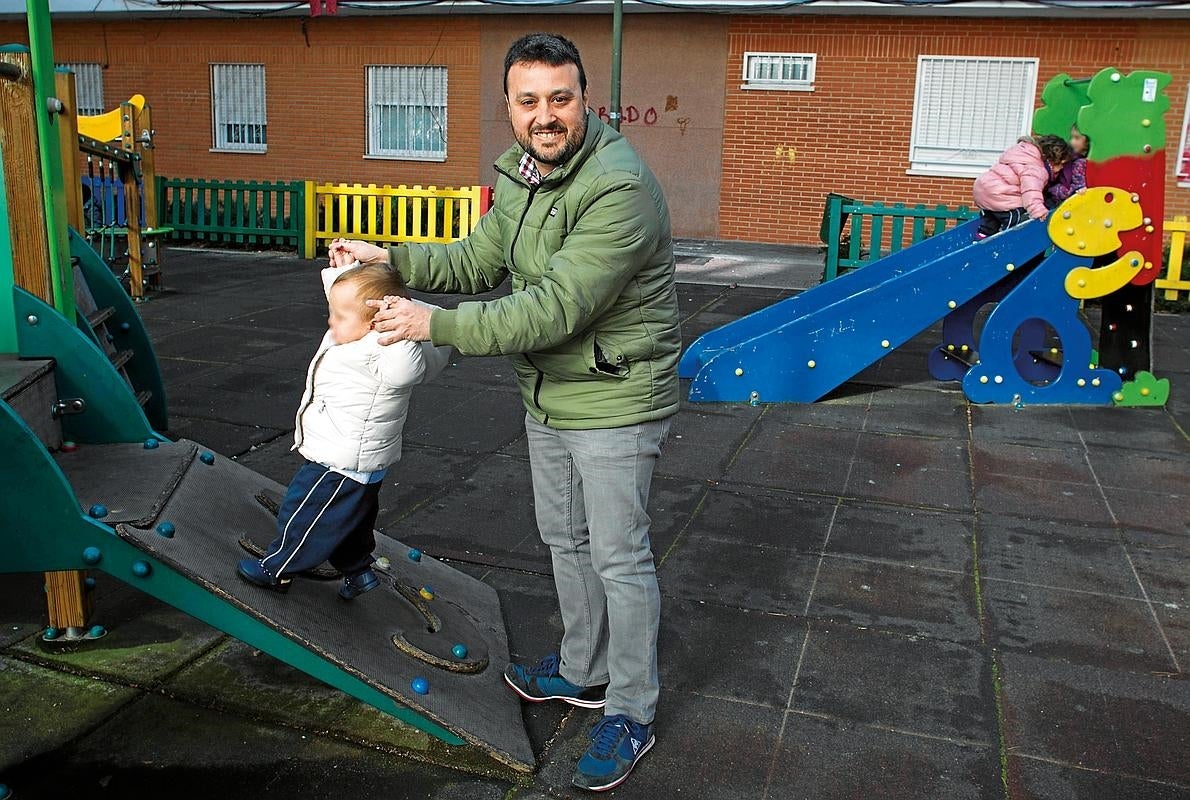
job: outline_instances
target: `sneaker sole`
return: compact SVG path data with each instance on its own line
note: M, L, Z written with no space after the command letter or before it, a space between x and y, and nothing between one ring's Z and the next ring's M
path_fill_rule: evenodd
M553 700L560 700L568 704L578 707L589 709L597 709L602 708L606 705L606 700L582 700L565 696L556 695L552 696L536 697L527 694L512 682L507 675L503 675L504 680L509 687L524 700L534 703L538 703Z
M636 765L653 746L657 740L655 734L642 748L634 760L627 772L614 781L608 784L599 786L580 786L572 781L572 785L578 788L593 792L600 792L609 791L617 787L625 781L632 773Z

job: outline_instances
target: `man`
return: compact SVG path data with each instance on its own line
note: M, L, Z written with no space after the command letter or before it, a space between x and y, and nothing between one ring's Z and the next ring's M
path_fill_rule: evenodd
M681 344L668 207L657 181L625 139L587 109L586 79L577 48L560 35L532 34L513 43L506 57L504 79L509 116L517 144L498 159L494 206L468 238L448 245L407 244L386 250L357 240L331 243L365 263L388 261L413 289L474 294L489 291L511 274L512 294L491 301L462 303L456 310L428 310L404 299L390 297L374 319L383 341L412 340L456 347L463 355L510 355L523 398L537 521L542 539L550 548L564 631L560 651L531 666L509 664L504 678L521 697L531 702L558 700L586 708L604 708L605 717L591 732L592 743L577 765L573 781L578 787L601 792L621 783L655 740L653 725L659 689L656 648L660 603L646 509L654 466L680 400L676 367Z

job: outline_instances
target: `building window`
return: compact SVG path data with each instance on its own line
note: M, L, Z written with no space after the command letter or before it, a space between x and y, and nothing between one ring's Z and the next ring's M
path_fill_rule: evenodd
M415 160L446 161L446 139L447 68L443 66L368 66L367 71L367 118L368 132L367 155L374 157Z
M1187 89L1187 106L1182 125L1179 150L1175 160L1177 181L1180 187L1190 187L1190 87Z
M816 58L816 54L745 52L743 63L743 82L742 89L761 89L791 91L813 91Z
M96 63L74 62L57 64L55 68L69 70L75 74L76 114L86 116L93 116L101 114L105 111L103 100L103 80L101 64Z
M1031 131L1038 67L1038 59L941 56L919 56L910 149L910 173L954 176L976 176L993 164L1004 150Z
M260 64L211 64L213 149L218 151L267 152L267 127L265 81L265 67Z

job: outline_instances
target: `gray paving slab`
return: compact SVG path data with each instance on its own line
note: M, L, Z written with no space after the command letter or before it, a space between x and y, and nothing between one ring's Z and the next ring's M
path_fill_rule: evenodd
M917 568L932 568L936 570L970 573L973 567L972 532L974 525L974 515L964 512L947 512L925 509L913 509L844 498L839 502L825 551L828 555L865 561L886 562Z
M1064 482L1016 475L989 474L975 486L975 508L982 513L998 513L1015 515L1030 519L1048 519L1066 524L1111 526L1115 521L1101 488L1092 484Z
M1128 559L1147 596L1155 603L1190 610L1190 569L1186 568L1190 561L1190 537L1138 531L1125 531L1122 535Z
M946 438L939 439L897 434L864 433L858 439L844 492L848 496L893 502L901 505L960 510L970 510L972 506L972 493L967 442L962 440Z
M1187 796L1186 788L1169 782L1139 777L1128 777L1106 774L1092 769L1051 763L1042 759L1014 756L1009 761L1009 772L1015 797L1025 800L1084 800L1088 798L1127 798L1131 800L1184 800Z
M1183 535L1190 534L1190 507L1186 504L1186 492L1164 493L1103 488L1103 495L1117 524L1129 529L1150 530Z

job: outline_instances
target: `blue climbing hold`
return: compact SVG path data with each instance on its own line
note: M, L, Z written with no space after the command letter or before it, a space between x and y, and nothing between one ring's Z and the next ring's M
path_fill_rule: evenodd
M411 548L408 553L408 557L411 561L418 562L422 559L422 552L416 548Z
M122 322L119 326L120 330L126 332L130 330L131 326L129 322Z
M103 504L93 504L90 508L88 512L90 516L98 519L107 516L110 510Z
M140 577L146 577L150 575L152 571L152 566L148 561L138 560L132 564L132 571L135 576Z
M84 580L84 584L86 589L90 590L95 588L96 584L96 578L87 576Z
M54 640L60 635L60 631L54 627L47 627L44 632L44 639L49 640Z
M429 691L429 683L425 678L417 677L411 681L411 687L414 692L420 695L426 695Z
M452 646L452 654L459 660L466 658L468 651L465 645L459 643Z
M214 454L208 451L204 451L204 452L200 454L200 461L205 464L210 465L214 463L215 459Z
M172 538L176 532L176 528L174 524L165 520L156 527L156 532L163 537L168 538Z
M89 631L89 636L92 638L99 638L107 634L107 632L104 626L100 625L93 625Z
M145 449L154 449L158 448L160 443L156 438L150 438L145 440L143 445Z
M102 551L97 547L92 546L84 549L82 556L84 562L89 565L94 565L99 563L102 558Z

